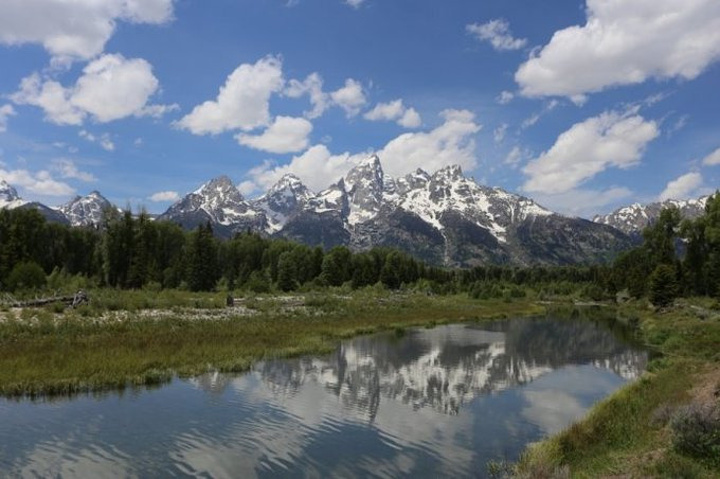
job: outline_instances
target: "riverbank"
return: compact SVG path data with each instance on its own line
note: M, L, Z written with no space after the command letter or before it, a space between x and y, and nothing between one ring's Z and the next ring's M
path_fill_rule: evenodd
M345 295L340 292L313 293L291 296L255 296L238 299L233 307L225 307L226 295L171 292L152 294L144 292L97 291L91 293L91 304L74 310L53 306L40 308L10 309L0 312L0 395L14 397L34 397L42 395L62 395L165 383L175 375L191 376L210 371L237 372L246 370L256 361L263 358L332 352L340 339L385 330L398 330L413 326L428 326L453 322L544 314L547 308L530 300L472 300L465 295L447 296L431 296L419 293L391 293L384 290L369 289Z
M683 477L720 478L720 439L717 435L720 418L712 418L712 408L720 409L720 319L715 303L709 300L678 301L674 307L654 312L641 302L625 305L619 309L619 315L629 321L638 324L644 341L664 354L650 363L648 370L640 380L628 385L595 406L585 419L562 432L530 448L512 472L515 477ZM712 439L703 429L714 420L716 436Z
M0 396L21 398L96 392L167 383L175 376L195 376L209 371L242 372L262 358L326 353L332 351L340 340L361 334L392 330L400 334L408 327L547 314L550 307L570 315L575 305L572 301L550 302L521 297L510 300L475 300L465 295L435 296L414 292L392 293L382 289L371 288L350 293L340 290L283 296L262 295L237 298L233 307L227 307L225 294L99 290L91 292L92 302L74 310L51 304L41 308L6 308L0 311ZM644 342L664 353L661 358L653 360L643 378L598 404L582 422L530 449L513 472L521 477L551 477L568 474L579 477L617 476L718 477L720 464L679 453L672 446L670 419L680 406L691 403L710 404L720 392L720 314L709 301L695 300L661 312L654 312L641 303L627 304L616 309L620 320L638 328Z

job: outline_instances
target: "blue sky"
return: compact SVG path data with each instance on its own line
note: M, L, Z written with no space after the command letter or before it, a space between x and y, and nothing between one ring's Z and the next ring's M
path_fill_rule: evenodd
M447 164L458 164L479 182L533 197L545 206L567 214L591 216L635 201L695 197L720 188L720 4L715 0L560 0L545 2L522 0L129 0L10 0L0 3L0 176L18 189L23 198L55 205L97 189L117 205L162 212L176 199L221 173L231 177L247 197L256 196L287 172L297 173L316 192L331 184L369 153L378 153L388 174L399 176L421 167L431 172Z

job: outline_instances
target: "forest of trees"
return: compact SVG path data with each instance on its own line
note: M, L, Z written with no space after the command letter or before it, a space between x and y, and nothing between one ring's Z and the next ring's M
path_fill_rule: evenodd
M466 291L478 298L524 296L526 286L551 294L568 294L582 287L582 293L593 299L608 299L624 289L633 297L648 296L655 304L664 305L680 295L720 296L720 193L708 201L705 214L698 219L682 221L678 209L665 209L657 221L646 229L643 244L620 255L613 264L595 265L515 267L491 265L469 269L448 269L427 265L398 250L377 248L364 252L353 252L342 246L326 250L280 239L272 239L253 233L242 233L227 241L216 239L209 223L186 233L175 223L153 221L145 212L135 216L128 212L108 211L98 227L74 228L48 222L34 209L0 210L0 290L13 292L42 289L49 283L56 285L65 278L83 278L89 285L125 289L156 288L180 288L193 291L228 290L247 290L259 293L347 285L353 289L378 284L390 289L413 286L440 294Z
M627 289L630 295L637 297L648 295L654 305L667 305L676 297L689 295L720 297L720 194L717 193L708 200L704 214L695 220L682 220L679 210L675 208L664 209L657 220L643 231L643 245L620 255L614 262L612 282L608 287L618 290Z

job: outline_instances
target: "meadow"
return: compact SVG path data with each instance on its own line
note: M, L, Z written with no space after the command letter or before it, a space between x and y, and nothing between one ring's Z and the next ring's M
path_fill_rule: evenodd
M57 304L39 308L8 308L0 314L0 395L19 397L50 395L64 395L162 383L175 376L191 376L210 371L235 372L247 370L253 362L264 358L326 353L333 350L341 339L375 332L469 320L524 316L544 313L544 307L528 300L473 300L466 295L430 296L420 293L393 293L381 288L370 288L349 294L343 290L299 294L291 296L256 295L237 298L234 307L226 307L226 294L167 291L163 292L99 290L90 292L91 303L72 310Z
M356 290L337 288L286 295L242 293L229 308L226 304L227 293L196 293L174 290L159 291L99 289L90 291L91 303L73 309L57 303L38 308L1 308L0 313L0 395L17 399L41 399L165 384L175 377L190 377L207 372L243 372L255 362L267 358L330 353L343 338L389 330L401 335L407 327L432 327L440 324L541 315L576 317L576 305L584 303L580 294L550 297L533 294L484 299L469 294L433 295L418 290L392 291L377 286ZM631 327L637 339L658 353L643 376L597 404L586 418L557 435L529 448L518 464L490 464L489 471L496 477L598 477L613 476L642 477L718 477L720 470L720 312L717 301L706 298L678 299L673 306L657 310L641 299L623 304L602 303L595 308Z

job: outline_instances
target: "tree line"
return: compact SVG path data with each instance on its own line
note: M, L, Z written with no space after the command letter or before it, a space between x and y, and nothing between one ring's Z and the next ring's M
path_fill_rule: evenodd
M380 283L393 290L422 278L445 280L447 273L439 268L429 267L401 251L385 248L377 248L367 252L355 253L343 246L325 250L281 239L272 239L250 232L238 234L230 240L222 241L215 237L209 222L190 232L171 222L154 221L144 212L136 216L129 212L106 211L101 224L94 227L72 227L48 222L34 209L0 210L0 290L13 291L43 287L46 277L58 276L69 277L82 276L98 286L125 289L138 289L150 286L158 288L183 288L193 291L207 291L222 287L228 289L249 289L257 292L290 291L303 287L339 286L348 283L354 288Z
M677 296L701 296L720 297L720 192L710 197L706 205L704 214L693 220L683 220L679 210L674 207L664 209L655 223L647 227L643 233L643 245L623 253L615 260L613 271L612 282L607 286L616 290L627 289L630 295L636 297L648 296L654 305L669 305Z
M48 222L34 209L0 210L0 290L15 291L41 288L48 282L56 284L64 279L82 277L92 285L124 289L157 288L179 288L193 291L228 290L247 290L259 293L346 285L354 289L378 284L390 289L412 286L440 294L466 292L477 298L521 297L527 288L550 295L564 295L579 291L591 299L609 299L622 290L635 297L649 296L653 303L666 304L679 295L720 296L720 194L708 200L705 213L697 219L682 221L678 209L664 209L657 221L644 230L642 245L621 254L612 264L525 267L490 265L466 269L449 269L428 265L399 250L381 247L358 253L340 245L329 250L246 232L224 241L215 237L209 222L188 233L172 222L154 221L145 211L138 215L108 209L100 225L93 227L72 227Z

